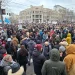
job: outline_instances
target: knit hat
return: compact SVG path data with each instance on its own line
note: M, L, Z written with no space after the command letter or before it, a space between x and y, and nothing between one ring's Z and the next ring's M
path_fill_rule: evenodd
M41 50L42 46L41 44L36 44L35 47L37 50Z
M60 46L59 48L59 52L60 51L64 52L65 51L65 47L64 46Z

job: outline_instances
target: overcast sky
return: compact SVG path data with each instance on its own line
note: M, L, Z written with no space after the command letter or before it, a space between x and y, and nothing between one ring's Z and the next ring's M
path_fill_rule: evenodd
M74 10L75 8L75 0L9 0L9 2L7 2L6 8L10 10L11 11L12 11L17 14L21 11L25 9L30 7L30 5L36 6L43 5L44 5L45 8L49 8L52 9L54 5L60 5L72 10Z

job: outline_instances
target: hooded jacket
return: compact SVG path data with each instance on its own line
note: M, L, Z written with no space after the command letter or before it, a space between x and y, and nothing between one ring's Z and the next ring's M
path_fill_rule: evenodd
M67 75L75 75L75 44L70 44L67 48L66 46L66 51L67 55L64 59L64 61L66 65Z
M66 40L68 44L71 44L72 39L71 38L71 34L69 33L68 32Z
M63 62L59 61L60 59L60 55L58 50L56 49L52 49L50 52L50 59L45 62L42 68L42 75L66 75L66 73L65 64Z

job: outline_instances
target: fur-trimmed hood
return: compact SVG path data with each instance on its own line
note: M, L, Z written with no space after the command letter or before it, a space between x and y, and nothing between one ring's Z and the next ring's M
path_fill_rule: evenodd
M25 68L21 67L20 68L16 73L12 73L12 69L11 68L8 72L8 75L23 75L24 71L24 69Z

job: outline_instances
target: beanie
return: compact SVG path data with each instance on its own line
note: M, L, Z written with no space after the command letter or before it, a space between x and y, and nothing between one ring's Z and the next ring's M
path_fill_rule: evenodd
M37 50L41 50L42 46L41 44L36 44L35 47Z
M60 46L59 48L59 52L60 51L64 52L65 51L65 47L64 46Z

